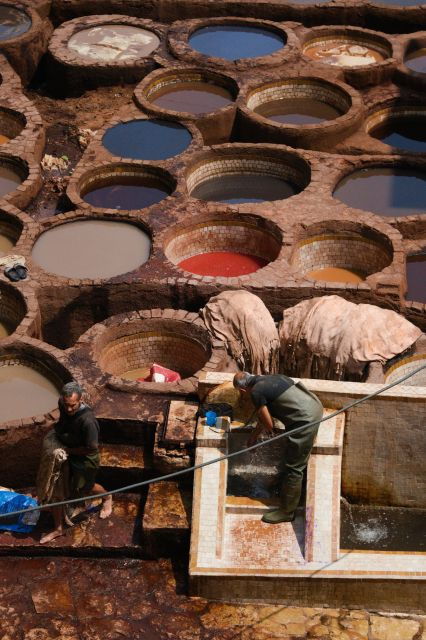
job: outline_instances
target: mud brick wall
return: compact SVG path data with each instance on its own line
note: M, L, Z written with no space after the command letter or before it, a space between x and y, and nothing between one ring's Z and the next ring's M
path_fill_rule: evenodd
M392 258L388 249L372 241L365 238L346 235L333 235L332 234L305 239L297 248L293 255L292 264L298 269L299 273L306 273L310 271L328 267L335 267L352 269L366 276L380 271L390 264Z

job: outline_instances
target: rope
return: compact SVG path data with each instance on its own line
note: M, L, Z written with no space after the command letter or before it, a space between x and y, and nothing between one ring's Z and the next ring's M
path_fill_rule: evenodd
M218 463L236 456L256 449L303 430L309 427L329 420L344 412L377 396L403 382L426 368L426 363L393 382L370 394L356 400L324 417L319 421L315 421L301 426L294 429L289 432L286 431L266 440L258 442L251 446L202 463L157 477L98 494L65 500L19 510L5 514L0 514L0 518L15 516L25 513L72 504L83 502L88 500L97 499L128 491L162 481L177 477L197 470L212 464Z

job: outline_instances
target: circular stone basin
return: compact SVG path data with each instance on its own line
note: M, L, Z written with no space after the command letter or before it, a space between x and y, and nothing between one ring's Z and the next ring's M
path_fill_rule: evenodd
M182 333L180 328L168 322L168 328L162 328L161 321L149 331L143 331L122 337L111 342L102 350L99 359L99 363L102 370L112 375L130 380L136 380L147 377L150 367L155 363L179 373L182 379L190 377L203 368L210 356L208 348L189 335ZM188 334L192 329L187 327Z
M136 169L125 171L110 171L100 172L89 180L81 189L81 195L84 200L95 207L106 209L131 210L143 209L161 201L173 192L171 180L157 173Z
M368 130L369 135L391 146L415 152L426 152L426 110L423 115L399 114L392 115L392 111L384 121L379 123Z
M336 186L333 196L352 207L376 213L385 216L409 216L424 213L426 209L426 173L414 169L379 167L370 167L353 172L346 177Z
M13 216L11 216L4 212L0 212L0 258L10 252L20 237L22 230L22 224L18 219ZM0 308L1 310L1 303Z
M407 54L404 60L404 64L410 69L416 72L421 73L426 73L426 47L424 48L416 49L412 51Z
M15 190L23 181L23 179L14 166L6 161L2 161L5 163L0 165L0 198Z
M405 297L408 300L424 303L426 303L426 252L424 253L410 256L407 258L406 267L407 281L408 289Z
M177 233L167 244L165 252L169 260L184 270L200 275L222 277L234 277L248 274L256 271L277 258L281 248L281 236L279 232L261 228L255 223L225 220L210 220L185 229Z
M24 318L27 310L25 302L19 291L13 287L13 286L1 283L0 286L0 339L12 334Z
M10 252L14 245L15 244L12 238L6 235L5 234L0 227L0 257L2 257L8 253Z
M285 37L271 30L259 27L239 25L219 25L204 27L195 31L189 38L189 43L192 48L205 55L230 60L267 56L282 48L286 43Z
M192 140L192 136L186 127L176 123L157 120L136 120L119 124L107 130L102 139L102 144L113 154L122 157L138 159L161 160L180 154L189 146Z
M0 364L0 422L23 419L47 413L57 406L59 389L49 378L48 371L41 367L22 361L10 362L10 358L6 357Z
M402 359L387 371L385 378L385 382L388 384L395 381L406 374L426 364L426 354L419 354L414 356ZM413 386L426 386L426 368L401 383L404 385Z
M19 135L25 127L26 121L25 117L20 113L16 111L4 108L0 108L0 145L5 144Z
M334 37L318 39L306 44L303 50L304 55L312 59L329 65L349 67L358 66L365 66L377 63L383 61L387 56L383 49L379 47L375 48L371 42L365 44L360 37L359 41L353 37Z
M107 279L125 273L132 271L148 260L150 252L151 242L149 236L141 229L129 223L101 220L84 220L59 225L43 233L38 239L33 247L32 258L38 265L48 272L71 278Z
M110 24L104 24L99 26L81 30L74 34L68 41L68 48L83 58L106 62L127 62L134 61L147 56L159 46L160 41L156 34L151 31L136 27L126 25Z
M334 119L343 114L332 106L318 100L303 99L283 100L278 100L264 104L253 110L258 114L275 122L286 124L317 124L325 121Z
M307 278L320 281L350 283L355 284L361 282L370 275L382 270L391 263L392 257L391 249L386 247L384 243L370 237L366 237L360 233L337 233L333 234L314 236L300 242L296 247L291 260L292 267L297 273Z
M232 204L245 203L251 202L252 203L285 199L290 197L301 191L296 186L289 181L281 178L264 174L253 174L243 174L225 175L206 180L200 184L191 191L191 197L206 201L214 201Z
M196 115L213 112L233 102L233 98L230 92L224 88L207 82L178 82L173 85L168 85L152 94L150 94L149 101L153 104L161 108L173 111L190 113Z
M30 17L25 12L7 5L0 4L0 41L2 41L17 37L25 33L30 29L32 22Z

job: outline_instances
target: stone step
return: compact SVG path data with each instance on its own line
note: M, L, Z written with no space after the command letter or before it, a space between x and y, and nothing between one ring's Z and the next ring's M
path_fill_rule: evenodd
M100 504L95 510L82 513L74 518L75 525L66 529L66 534L41 546L39 542L41 534L49 531L52 527L52 521L50 515L43 510L38 524L30 534L18 534L10 532L0 531L0 555L23 555L27 556L44 555L101 556L122 556L139 557L144 555L141 545L140 524L140 510L141 496L137 494L118 494L113 497L113 511L111 517L101 521L99 517Z
M143 448L139 446L118 444L103 444L100 446L101 464L97 479L100 483L109 489L113 489L135 483L152 476L152 455Z

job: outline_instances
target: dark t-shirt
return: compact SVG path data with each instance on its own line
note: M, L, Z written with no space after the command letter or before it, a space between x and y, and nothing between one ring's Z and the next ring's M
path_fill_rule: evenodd
M294 385L294 381L290 378L284 375L275 374L273 375L256 376L254 383L250 388L252 401L256 408L260 408L267 405L275 400L292 386Z
M55 426L55 431L58 438L65 446L72 448L85 447L92 450L97 453L99 438L99 425L90 407L84 405L75 413L71 415L67 414L60 399L58 404L60 412L60 417Z

